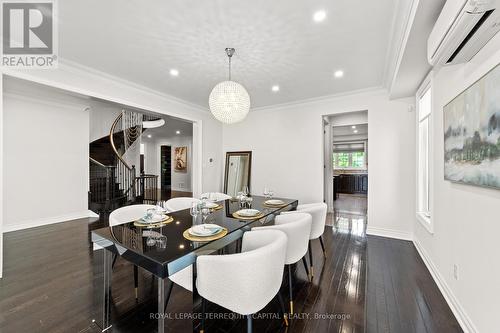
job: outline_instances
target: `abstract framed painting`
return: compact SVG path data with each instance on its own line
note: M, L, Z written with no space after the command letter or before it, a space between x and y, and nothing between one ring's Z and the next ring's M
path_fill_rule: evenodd
M183 172L187 172L187 148L188 147L185 146L181 147L175 147L174 154L174 170L176 171Z
M455 182L479 186L490 187L500 189L500 66L497 66L456 97L444 107L444 179Z

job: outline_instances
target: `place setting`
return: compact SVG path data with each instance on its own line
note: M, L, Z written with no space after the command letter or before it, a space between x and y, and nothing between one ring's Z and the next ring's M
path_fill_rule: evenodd
M156 207L147 209L145 215L141 219L134 221L134 226L141 227L153 228L157 228L169 223L170 223L174 220L171 216L167 215L167 211L161 206L157 205Z
M263 206L267 207L268 208L279 208L284 207L288 204L287 203L280 199L273 199L274 194L274 190L266 186L263 191L264 198L268 199L264 201Z
M183 237L186 239L191 241L202 242L210 241L218 239L226 235L228 231L226 228L213 223L206 223L209 216L211 214L216 210L218 210L220 205L203 197L200 203L194 202L190 209L190 214L193 218L194 222L193 226L183 232ZM197 224L197 219L198 215L202 215L202 220L201 224Z

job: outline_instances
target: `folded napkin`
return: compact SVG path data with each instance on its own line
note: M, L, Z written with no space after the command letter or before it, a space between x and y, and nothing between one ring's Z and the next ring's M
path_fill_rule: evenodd
M196 225L191 228L190 231L193 235L206 236L212 235L217 233L222 230L222 227L218 225L214 224L204 224L200 225Z
M147 223L149 222L153 223L160 222L164 220L166 216L163 214L154 214L150 222L145 215L141 220Z

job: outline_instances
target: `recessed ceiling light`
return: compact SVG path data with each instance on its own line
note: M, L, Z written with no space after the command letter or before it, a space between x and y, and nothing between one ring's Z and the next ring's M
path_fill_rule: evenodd
M170 69L170 75L173 76L177 77L179 75L179 71L176 69Z
M326 17L326 12L323 10L319 10L314 13L313 18L315 22L322 22Z
M356 129L356 126L354 125L351 126L352 129Z
M338 70L334 72L335 79L336 78L340 78L344 76L344 72L342 70Z
M148 138L152 138L152 135L150 134L147 135Z
M357 133L358 133L358 130L355 130L352 132Z
M278 92L280 89L279 85L273 85L272 88L273 93L274 92Z
M180 134L181 133L178 129L176 132L176 134Z

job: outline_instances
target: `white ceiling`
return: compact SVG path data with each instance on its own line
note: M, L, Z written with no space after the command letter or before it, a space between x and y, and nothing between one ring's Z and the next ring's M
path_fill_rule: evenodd
M355 124L357 125L341 126L334 126L333 129L333 137L337 136L356 135L354 134L361 135L367 135L368 133L368 124ZM352 126L356 126L355 130L354 128L353 130ZM356 132L358 133L354 133L354 130L358 131Z
M157 140L161 138L169 138L173 137L177 135L182 136L192 136L192 127L193 129L192 123L176 119L172 117L164 116L163 119L165 119L165 125L155 128L147 129L146 134L153 136L149 139L147 136L143 137L143 140ZM180 133L176 135L176 131L180 131Z
M366 88L382 86L395 10L398 0L343 0L331 1L307 0L245 0L240 1L218 0L211 1L179 0L172 1L158 0L143 1L135 0L88 0L84 1L59 1L59 53L62 58L82 64L206 107L211 88L219 81L227 78L227 59L224 52L225 47L237 48L233 63L233 79L246 86L250 94L253 107L257 107L306 99ZM311 16L319 9L327 10L326 21L314 23ZM342 79L334 79L333 72L341 68L346 74ZM179 69L180 75L174 78L168 74L171 68ZM280 93L270 92L273 84L280 84Z

